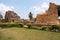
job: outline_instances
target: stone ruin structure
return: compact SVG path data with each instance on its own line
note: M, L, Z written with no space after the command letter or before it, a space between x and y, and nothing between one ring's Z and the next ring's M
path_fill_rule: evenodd
M7 11L5 15L5 21L8 22L19 22L20 21L20 17L13 11Z
M39 24L47 25L54 24L59 24L59 19L58 18L60 15L60 5L56 5L56 4L50 2L48 10L44 13L42 14L38 14L36 18L36 22L34 23Z

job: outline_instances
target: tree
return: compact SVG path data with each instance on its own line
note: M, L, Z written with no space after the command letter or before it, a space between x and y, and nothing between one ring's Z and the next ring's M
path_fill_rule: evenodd
M0 22L3 18L3 17L1 13L0 14Z
M32 18L33 20L33 15L30 11L29 16L30 21Z

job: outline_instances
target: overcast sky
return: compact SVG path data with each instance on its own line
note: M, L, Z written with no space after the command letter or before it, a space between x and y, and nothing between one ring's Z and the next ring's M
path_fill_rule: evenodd
M29 12L32 12L34 17L36 17L36 15L44 12L49 8L49 4L50 2L60 5L60 0L0 0L0 11L3 16L4 16L6 11L11 10L17 13L21 18L22 19L28 19L28 16Z

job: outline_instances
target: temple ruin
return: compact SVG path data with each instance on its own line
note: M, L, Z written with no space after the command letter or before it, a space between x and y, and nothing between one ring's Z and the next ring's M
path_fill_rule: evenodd
M7 11L5 15L5 21L8 22L19 22L20 21L20 17L13 11Z
M38 14L36 18L36 24L47 24L45 25L52 24L59 24L59 19L58 18L60 15L60 5L56 5L56 4L50 2L48 10L44 13L42 14Z

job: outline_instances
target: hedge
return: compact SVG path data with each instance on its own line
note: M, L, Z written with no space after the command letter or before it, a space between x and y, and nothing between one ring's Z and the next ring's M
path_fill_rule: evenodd
M0 24L0 27L4 28L15 27L23 27L23 24Z
M60 25L52 25L50 28L51 31L56 31L54 32L59 31L60 31Z
M27 25L29 29L33 27L32 26L31 24L27 24Z

